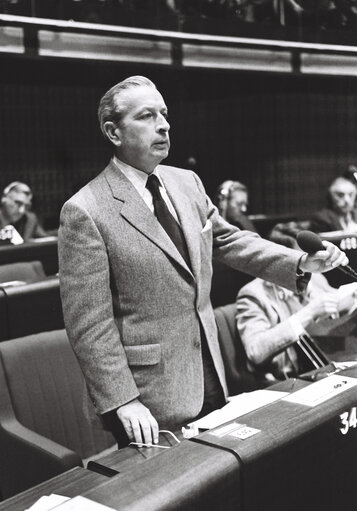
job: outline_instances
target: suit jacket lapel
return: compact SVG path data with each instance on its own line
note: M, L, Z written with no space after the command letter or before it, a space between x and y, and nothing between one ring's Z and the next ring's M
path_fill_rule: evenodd
M135 188L115 164L111 161L105 171L105 177L111 189L114 200L120 201L120 214L140 232L158 246L191 274L191 272L184 260L160 224L140 196Z

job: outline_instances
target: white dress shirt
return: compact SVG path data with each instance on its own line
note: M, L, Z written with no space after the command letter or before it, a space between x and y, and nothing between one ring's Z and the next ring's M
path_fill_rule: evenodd
M149 175L143 171L137 169L123 162L114 155L113 160L116 165L123 173L126 177L133 185L148 207L154 215L154 211L153 198L151 193L146 187L147 180ZM165 202L170 212L178 223L179 223L178 217L170 199L169 198L161 178L156 167L153 172L157 177L160 183L160 191L161 195Z

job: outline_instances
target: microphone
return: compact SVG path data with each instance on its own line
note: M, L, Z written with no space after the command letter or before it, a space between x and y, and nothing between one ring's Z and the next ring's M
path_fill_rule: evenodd
M301 249L309 254L312 254L320 250L326 250L321 240L318 235L313 232L307 230L303 230L298 233L296 239L298 244ZM340 266L336 268L349 276L353 279L357 281L357 272L350 267L351 266L345 265L347 266Z

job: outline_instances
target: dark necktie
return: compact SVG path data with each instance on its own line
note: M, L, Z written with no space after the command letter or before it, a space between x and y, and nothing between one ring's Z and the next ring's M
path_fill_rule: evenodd
M146 186L153 196L153 202L155 214L158 220L173 242L182 256L189 268L191 268L186 242L180 226L173 216L170 212L159 190L160 183L156 175L152 174L148 178Z

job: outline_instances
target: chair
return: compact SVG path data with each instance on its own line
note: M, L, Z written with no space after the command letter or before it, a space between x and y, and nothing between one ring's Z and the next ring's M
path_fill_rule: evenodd
M256 374L249 371L247 367L247 358L245 350L237 330L235 317L236 311L236 304L228 304L214 309L219 341L224 364L229 395L235 395L243 392L247 392L262 388L267 386L267 382Z
M30 283L39 281L44 280L46 276L42 263L39 261L29 261L25 262L19 262L7 264L0 265L0 283L15 281L21 281L26 283Z
M115 440L111 434L94 425L82 410L82 405L85 383L77 361L64 330L57 330L6 341L0 343L0 490L3 498L7 498L76 466L86 466L87 461L95 456L103 455L116 448Z

